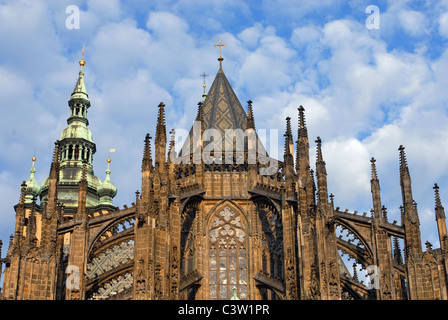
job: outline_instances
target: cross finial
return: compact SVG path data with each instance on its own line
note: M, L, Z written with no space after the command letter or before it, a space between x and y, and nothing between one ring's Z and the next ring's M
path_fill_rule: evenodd
M218 47L219 47L220 52L220 56L219 59L223 59L221 53L222 53L221 51L222 47L226 46L228 45L222 44L222 40L220 38L219 40L219 44L216 44L213 46Z
M203 79L203 84L204 94L203 92L204 96L206 94L205 90L206 90L205 78L208 76L210 76L204 72L199 76L203 77L204 81Z
M204 78L204 84L205 82L205 78L208 76L210 76L204 72L203 72L200 76Z

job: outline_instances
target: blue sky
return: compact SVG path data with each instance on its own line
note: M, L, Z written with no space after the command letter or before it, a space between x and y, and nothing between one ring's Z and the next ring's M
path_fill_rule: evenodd
M49 172L53 144L65 127L69 111L67 102L76 82L82 46L85 42L85 80L92 106L89 110L90 128L97 146L94 162L95 174L103 180L109 148L115 148L111 165L111 179L119 190L114 202L117 206L130 205L141 182L140 170L144 136L148 132L154 135L157 106L161 100L167 105L167 128L190 128L202 93L202 72L208 73L207 83L209 87L218 69L218 50L213 46L220 38L228 46L223 49L223 68L243 106L252 99L257 129L278 128L281 139L287 115L291 117L295 136L297 125L297 106L305 106L311 146L310 154L314 165L315 137L322 137L324 158L327 164L329 191L335 194L335 205L362 213L372 207L370 191L370 157L376 157L383 202L388 209L390 221L400 221L399 211L400 199L398 146L405 145L413 184L414 197L419 206L423 243L427 240L439 247L434 215L433 184L438 182L443 203L448 202L448 76L448 1L365 1L293 0L235 1L201 0L159 1L133 0L40 1L0 0L0 104L2 112L0 131L0 237L3 241L5 254L9 236L14 230L14 206L18 201L21 181L28 179L32 155L36 153L36 181L41 184ZM80 29L66 29L66 8L69 4L80 7ZM380 29L366 29L366 8L375 4L380 10Z

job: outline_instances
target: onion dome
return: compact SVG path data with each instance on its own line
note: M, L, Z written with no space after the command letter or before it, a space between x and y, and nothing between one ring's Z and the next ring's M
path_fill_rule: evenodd
M29 203L33 202L33 199L38 197L40 193L41 189L41 186L35 181L34 177L35 171L36 173L35 165L36 157L33 157L32 160L33 162L32 167L30 170L30 176L27 182L26 181L25 199L25 203Z
M107 162L108 163L107 170L104 172L106 173L106 177L103 183L98 187L97 191L100 197L99 205L113 205L113 198L117 193L117 189L114 184L110 181L110 172L111 174L110 165L111 159L109 158L108 157Z

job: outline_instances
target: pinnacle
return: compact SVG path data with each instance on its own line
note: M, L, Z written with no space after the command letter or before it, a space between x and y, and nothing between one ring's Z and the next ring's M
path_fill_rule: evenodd
M437 183L435 183L433 188L435 192L435 205L436 209L442 207L442 205L439 192L439 187Z
M147 133L145 137L144 143L144 149L142 165L142 170L146 170L150 168L152 168L151 146L151 142L150 140L152 139L149 133Z
M317 161L320 162L318 161L323 161L322 151L321 147L321 143L322 141L320 137L318 136L316 140L315 139L315 143L317 143L316 154L317 152Z
M248 105L247 120L247 127L255 130L255 122L253 113L252 102L253 101L249 100L247 101Z
M372 179L376 180L377 178L377 172L375 162L376 164L376 160L372 157L370 161L371 163L371 169Z
M298 108L299 112L299 116L298 133L298 137L301 138L306 138L307 136L307 131L305 117L304 112L305 110L303 106L302 105Z
M166 141L166 134L165 115L165 108L164 110L165 104L162 102L160 102L158 106L159 109L158 116L156 131L156 141L163 139L164 136L165 138L164 140Z

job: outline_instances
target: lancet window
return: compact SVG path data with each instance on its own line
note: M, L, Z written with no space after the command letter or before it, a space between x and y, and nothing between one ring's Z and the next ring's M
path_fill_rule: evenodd
M236 288L239 299L248 299L247 282L247 248L246 244L247 238L245 217L236 210L232 210L227 205L224 209L218 212L213 216L209 226L209 241L210 245L209 252L209 295L210 299L230 299L233 294L233 288Z

